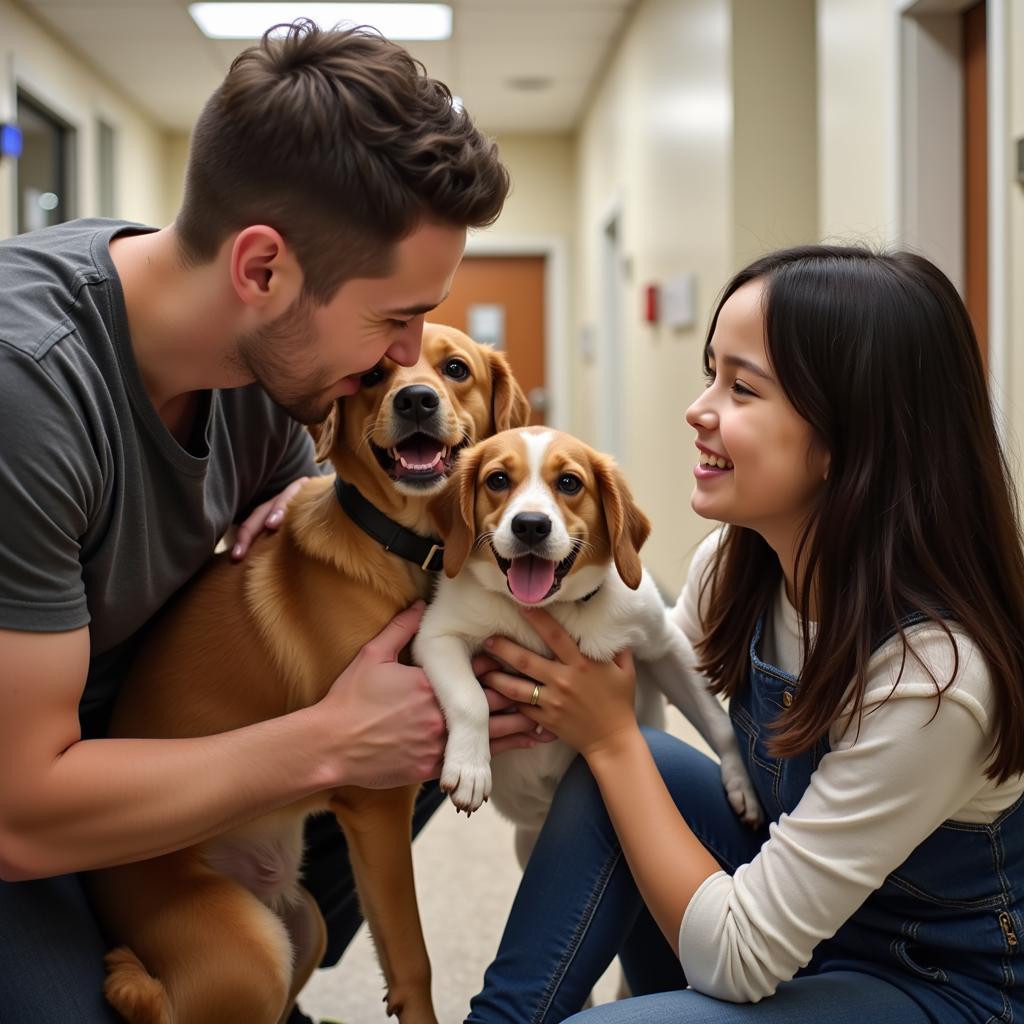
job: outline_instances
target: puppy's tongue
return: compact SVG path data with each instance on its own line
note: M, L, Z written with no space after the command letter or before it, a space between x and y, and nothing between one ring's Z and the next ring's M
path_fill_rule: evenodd
M534 604L543 600L548 594L554 583L556 563L530 555L513 558L507 574L507 580L510 591L517 600L525 604Z

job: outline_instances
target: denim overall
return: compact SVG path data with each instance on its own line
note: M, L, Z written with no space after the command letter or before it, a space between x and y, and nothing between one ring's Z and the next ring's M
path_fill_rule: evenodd
M1024 796L988 825L947 820L928 836L864 903L832 938L821 943L803 974L839 970L854 970L884 978L915 1000L934 1024L1024 1021L1024 968L1020 948L1024 937ZM764 620L758 621L750 647L750 685L731 699L730 717L752 780L770 821L794 810L819 762L830 751L827 735L804 755L779 760L766 751L773 724L792 703L799 679L761 660L758 653ZM923 616L909 616L902 621L904 628L922 621Z

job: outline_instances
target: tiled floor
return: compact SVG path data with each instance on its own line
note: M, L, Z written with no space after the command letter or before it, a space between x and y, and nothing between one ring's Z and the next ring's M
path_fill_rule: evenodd
M457 1024L463 1020L472 996L479 989L484 970L495 952L520 876L513 850L511 826L488 805L468 820L448 803L437 812L415 844L415 860L422 920L433 967L435 1005L440 1024ZM307 1013L340 1020L348 1024L383 1024L388 1020L382 1004L383 984L365 926L336 968L318 973L307 988L300 1003ZM612 999L618 987L618 968L614 964L595 989L598 1002ZM706 750L690 726L673 711L670 730Z

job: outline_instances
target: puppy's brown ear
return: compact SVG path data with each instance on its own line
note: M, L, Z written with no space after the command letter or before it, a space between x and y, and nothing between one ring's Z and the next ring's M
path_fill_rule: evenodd
M460 454L457 467L444 490L429 504L428 511L444 544L444 573L450 578L456 576L465 562L476 541L475 511L477 475L480 459L479 446L468 448Z
M530 407L528 399L512 373L506 357L499 351L489 348L486 353L490 364L492 381L492 425L494 433L527 425L530 417Z
M594 458L593 467L598 484L615 566L624 583L633 591L639 587L643 571L639 552L650 533L650 521L637 505L621 471L610 457L601 455Z
M329 457L334 445L341 417L340 399L332 405L327 417L320 423L311 425L307 428L314 441L316 462L323 462Z

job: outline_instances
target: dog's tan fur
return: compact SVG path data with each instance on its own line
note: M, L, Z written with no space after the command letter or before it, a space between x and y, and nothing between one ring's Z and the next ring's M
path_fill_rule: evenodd
M316 905L295 880L304 818L313 811L331 809L345 831L360 899L378 950L388 989L388 1008L405 1024L435 1021L430 995L430 970L416 906L410 847L410 820L417 787L381 791L346 788L329 791L265 816L221 837L154 859L94 873L92 889L104 926L119 945L108 957L107 998L131 1024L272 1024L287 1017L299 991L321 958L326 932ZM364 644L415 599L429 595L429 573L383 550L343 513L333 492L333 477L310 480L293 499L280 532L261 539L240 565L218 556L163 616L150 634L116 705L112 734L141 737L183 737L215 734L281 715L318 702ZM449 444L525 423L529 408L503 357L450 328L427 324L420 361L409 369L389 363L387 380L338 402L317 436L317 451L386 515L425 536L432 532L427 510L430 494L403 495L377 463L366 438L386 448L393 441L390 398L403 385L427 383L440 394ZM283 854L282 878L258 897L224 869L238 853L267 847ZM452 355L468 363L472 379L458 383L440 372ZM302 959L292 964L293 937Z

